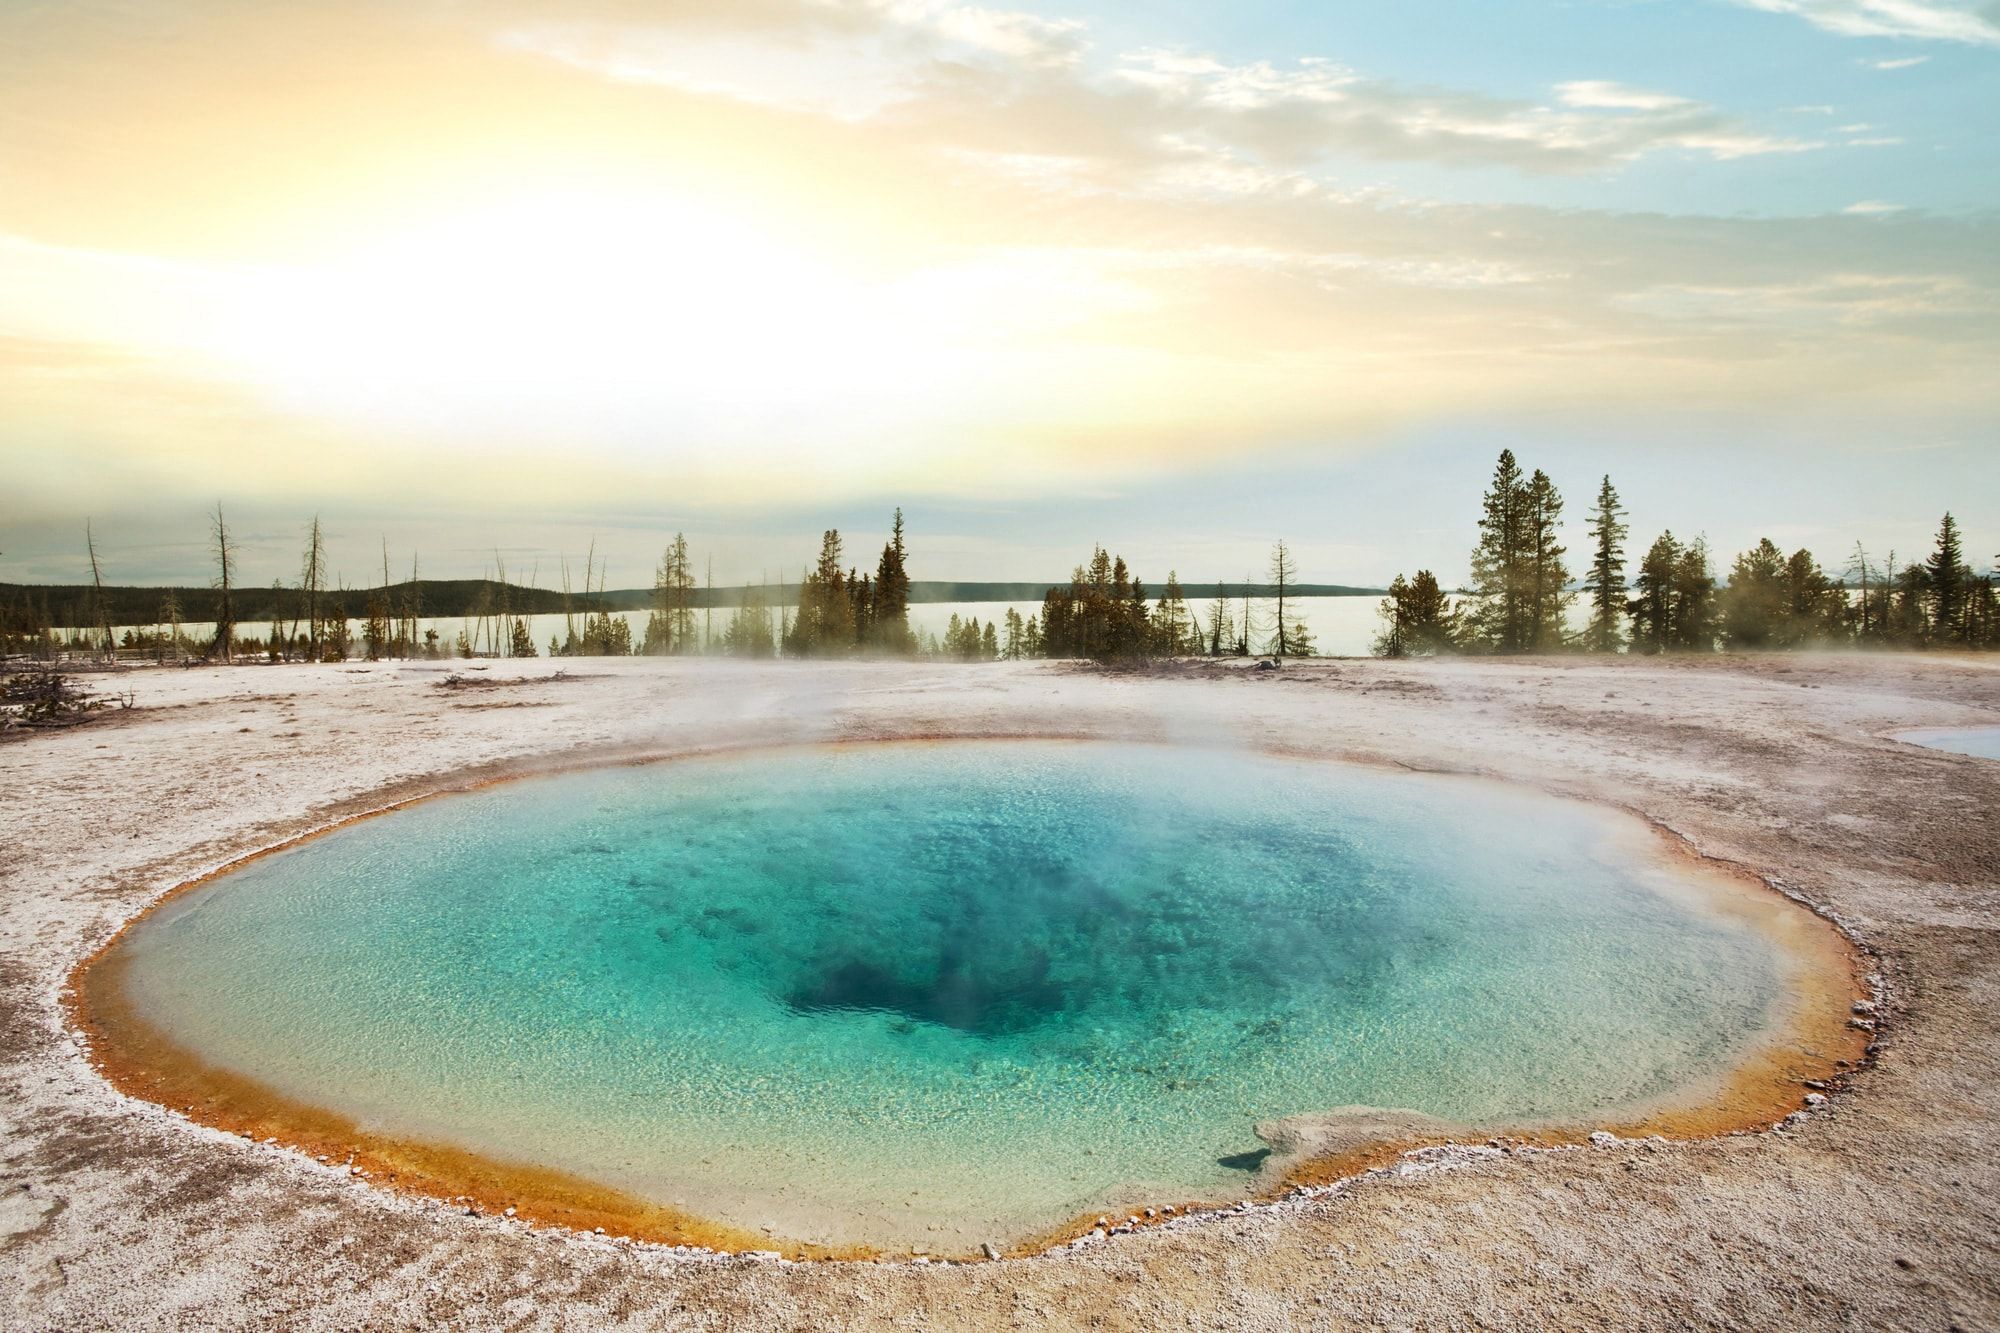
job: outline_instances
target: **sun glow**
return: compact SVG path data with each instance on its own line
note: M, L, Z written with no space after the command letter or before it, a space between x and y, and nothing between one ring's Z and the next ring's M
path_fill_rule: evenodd
M918 354L863 283L833 263L776 242L745 218L661 195L522 197L424 220L378 236L319 266L259 275L213 325L209 349L302 407L387 417L505 420L522 411L597 412L668 403L711 410L788 393L823 401L868 378L871 367Z

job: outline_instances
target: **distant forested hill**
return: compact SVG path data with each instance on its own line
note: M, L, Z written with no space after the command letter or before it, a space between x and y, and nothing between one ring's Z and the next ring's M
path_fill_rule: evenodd
M596 609L637 610L652 606L651 589L620 589L587 596L485 580L425 580L416 581L417 614L427 617L458 617L497 613L503 604L510 614L555 614ZM170 595L183 622L212 622L217 614L221 594L212 587L108 586L102 590L107 621L115 625L145 625L163 620ZM94 622L89 585L36 585L0 583L0 614L10 623L37 623L59 628L83 628ZM1056 582L977 582L913 581L910 586L911 603L1040 601L1050 587L1068 585L1066 579ZM269 623L274 613L289 621L302 613L298 590L250 586L231 590L238 624ZM738 586L694 590L693 606L731 608L753 593L775 600L780 588ZM325 614L362 618L378 589L329 590L321 594ZM1268 584L1182 584L1183 596L1190 601L1211 600L1217 595L1263 598L1273 594ZM1325 584L1302 584L1288 588L1288 597L1382 595L1383 589ZM406 615L413 584L407 581L388 588L393 613ZM1157 597L1163 585L1147 584L1148 596Z

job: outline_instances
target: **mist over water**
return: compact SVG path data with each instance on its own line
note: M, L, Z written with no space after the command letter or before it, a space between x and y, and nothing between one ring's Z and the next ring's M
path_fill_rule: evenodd
M265 858L167 904L126 937L127 982L142 1012L198 1054L387 1132L444 1139L508 1159L553 1165L702 1215L792 1238L964 1249L1124 1201L1236 1196L1258 1162L1257 1122L1352 1104L1407 1108L1469 1122L1582 1117L1656 1098L1723 1070L1764 1025L1781 983L1770 942L1739 923L1705 913L1625 817L1493 785L1177 747L1035 742L807 747L538 779L428 802Z

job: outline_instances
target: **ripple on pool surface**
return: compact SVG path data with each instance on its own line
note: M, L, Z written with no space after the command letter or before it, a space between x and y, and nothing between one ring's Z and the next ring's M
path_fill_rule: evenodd
M1239 1194L1263 1162L1257 1122L1341 1106L1401 1107L1472 1124L1573 1120L1643 1105L1718 1076L1767 1030L1789 966L1768 938L1742 920L1709 911L1636 820L1492 784L1195 749L1054 742L966 742L787 749L536 779L421 804L263 858L161 906L117 946L132 1006L191 1052L384 1134L447 1141L505 1160L549 1165L754 1232L804 1239L955 1251L1023 1235L1098 1206Z

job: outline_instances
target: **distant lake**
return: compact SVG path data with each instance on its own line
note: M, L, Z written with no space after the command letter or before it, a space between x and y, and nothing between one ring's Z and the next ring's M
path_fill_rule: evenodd
M1353 657L1370 655L1374 638L1383 628L1378 612L1382 598L1374 594L1287 598L1287 619L1303 621L1313 637L1318 656ZM942 638L951 617L998 623L1003 631L1006 612L1011 607L1025 619L1041 613L1040 601L921 603L909 607L912 627ZM491 651L489 640L481 638L478 619L473 617L421 617L420 630L436 629L440 648L449 654L462 629L474 638L477 652ZM565 617L559 613L524 616L539 653L548 654L551 638L560 641L565 635ZM1265 650L1271 637L1276 605L1273 599L1250 600L1253 650ZM728 608L694 611L698 634L711 624L717 640L724 634L732 613ZM649 610L612 611L631 626L634 645L642 642ZM196 642L205 642L213 633L212 623L183 622L183 632ZM1569 629L1581 630L1589 618L1581 599L1570 608ZM270 632L267 621L240 622L239 632L262 639ZM1210 602L1188 603L1198 622L1206 629ZM1244 602L1240 598L1230 601L1231 621L1241 620ZM363 621L351 620L349 626L358 652ZM496 619L488 618L487 635L495 634ZM130 626L119 626L114 631L121 638ZM156 627L149 625L135 627L148 633ZM584 616L574 617L580 631Z
M1381 597L1367 595L1287 598L1288 619L1302 620L1315 640L1318 654L1330 656L1366 656L1381 625L1377 612ZM909 607L912 627L942 638L952 616L999 624L1003 631L1006 612L1011 607L1025 619L1041 613L1040 601L924 603ZM480 631L476 617L423 617L419 630L436 629L441 649L449 652L462 629L478 640ZM547 654L551 638L561 641L567 628L561 613L524 616L540 653ZM1263 649L1270 639L1276 603L1272 600L1252 598L1253 649ZM732 611L722 608L694 612L699 633L711 622L717 639L726 631ZM649 610L611 612L631 625L634 644L642 642ZM185 622L182 631L199 643L214 633L212 623ZM270 632L268 622L242 622L239 632L262 639ZM1206 627L1209 603L1189 603L1198 620ZM1244 611L1241 598L1230 601L1231 620L1240 620ZM353 619L348 623L358 649L363 623ZM150 632L154 626L116 627L119 638L131 627Z

